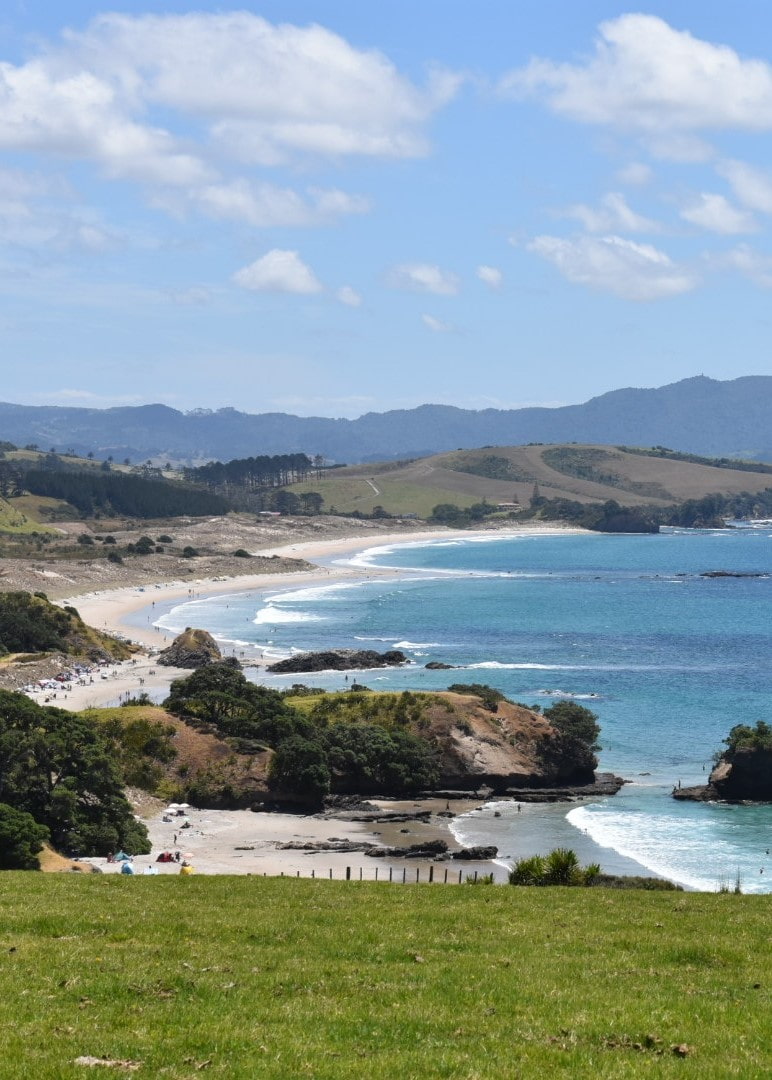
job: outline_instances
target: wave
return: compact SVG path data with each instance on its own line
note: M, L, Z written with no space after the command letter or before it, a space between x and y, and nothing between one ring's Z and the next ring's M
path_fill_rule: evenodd
M286 611L280 608L270 605L258 611L252 622L257 625L274 624L302 623L326 621L322 616L300 611Z
M473 670L478 669L505 670L583 671L616 672L625 672L629 671L644 672L648 671L657 672L665 671L694 672L712 672L724 669L718 666L696 666L655 664L651 665L607 664L550 664L526 662L518 663L511 663L496 661L484 661L465 665L455 665L460 669Z
M435 642L412 642L408 640L394 642L392 647L395 649L413 649L440 648L444 646L441 643Z
M699 823L663 814L652 814L639 811L604 809L601 813L589 807L579 807L569 812L565 819L573 826L585 832L598 844L634 860L660 876L700 891L716 891L722 882L733 883L738 872L738 863L746 857L715 834L713 830L699 828ZM709 877L705 872L706 866L714 866ZM760 891L753 884L746 891Z

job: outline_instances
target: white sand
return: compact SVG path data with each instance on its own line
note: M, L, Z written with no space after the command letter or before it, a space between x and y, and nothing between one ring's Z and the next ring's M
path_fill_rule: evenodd
M174 817L166 822L162 813L146 822L153 848L151 855L133 857L132 861L137 875L152 864L160 874L179 874L181 863L157 863L158 853L179 851L197 874L278 875L329 878L344 880L348 866L353 880L363 879L374 880L377 868L379 880L388 880L390 867L394 881L401 882L404 869L408 881L415 881L417 868L422 881L427 881L430 863L426 860L370 858L363 852L280 850L279 845L293 841L322 842L334 839L393 845L414 843L427 837L443 838L453 847L453 840L444 821L429 825L418 821L399 824L363 823L324 819L309 815L242 811L199 810L190 808L184 818ZM449 862L434 864L435 880L443 881L446 867L449 881L458 882L459 872L491 872L490 864ZM106 859L90 858L82 861L96 865L105 873L120 873L121 863L107 863ZM419 809L428 809L434 804L420 803ZM503 868L494 868L500 876L505 877ZM190 828L181 828L185 821L190 821Z

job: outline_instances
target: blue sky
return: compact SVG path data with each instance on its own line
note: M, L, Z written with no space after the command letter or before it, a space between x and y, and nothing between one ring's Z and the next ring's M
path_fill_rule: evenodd
M474 408L573 403L621 386L656 386L700 373L719 379L771 373L772 280L772 6L762 1L650 3L644 9L590 0L410 0L307 0L241 4L131 3L115 9L79 1L7 0L0 15L0 399L22 403L103 406L161 401L180 409L234 407L340 417L434 402Z

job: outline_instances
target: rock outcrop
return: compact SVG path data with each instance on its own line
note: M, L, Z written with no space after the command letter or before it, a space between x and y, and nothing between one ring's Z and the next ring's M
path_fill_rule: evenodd
M674 798L693 801L756 802L772 802L772 748L741 747L724 753L711 773L707 785L675 789L672 793Z
M318 672L328 670L344 671L399 666L408 662L408 657L399 650L391 650L381 653L371 650L358 650L341 649L298 654L270 665L266 670L277 674Z
M186 628L184 632L176 637L171 646L161 652L158 657L158 663L166 666L190 669L196 669L221 660L221 652L213 637L205 630Z

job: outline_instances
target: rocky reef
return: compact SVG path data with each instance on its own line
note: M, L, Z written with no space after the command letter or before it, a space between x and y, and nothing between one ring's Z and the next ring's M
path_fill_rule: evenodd
M399 650L389 650L382 653L372 650L337 649L333 650L305 653L301 653L270 665L267 670L272 673L278 674L318 672L328 670L344 671L399 666L408 662L408 657Z

